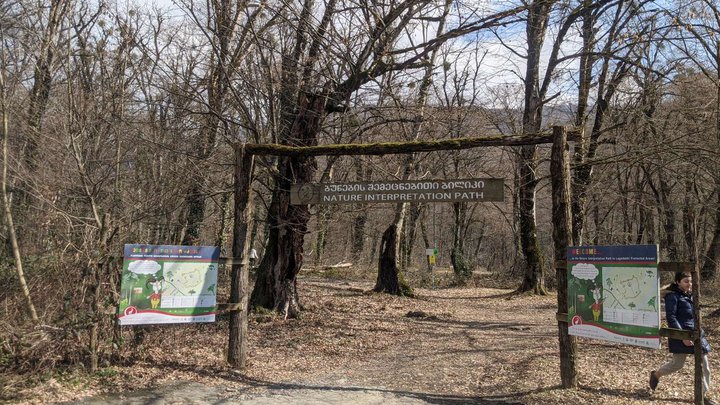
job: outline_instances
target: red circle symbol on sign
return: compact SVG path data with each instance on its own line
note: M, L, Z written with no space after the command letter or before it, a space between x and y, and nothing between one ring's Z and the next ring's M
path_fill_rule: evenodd
M575 315L571 320L571 324L574 325L581 325L582 323L582 319L579 315Z
M127 307L124 312L124 315L132 315L137 313L137 308L133 306L129 306L131 307Z

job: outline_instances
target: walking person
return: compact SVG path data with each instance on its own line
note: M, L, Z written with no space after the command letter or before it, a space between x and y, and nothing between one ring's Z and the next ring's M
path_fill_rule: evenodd
M693 330L695 326L694 311L694 305L692 297L692 279L690 273L684 272L675 273L674 282L667 288L668 292L664 297L665 302L666 320L669 328L688 330ZM669 338L668 348L672 355L671 359L656 370L650 372L649 384L650 390L655 390L661 378L682 369L688 356L694 353L693 340L681 340ZM708 354L711 350L703 330L701 337L703 355L702 356L703 380L702 380L704 400L705 405L717 405L715 401L707 397L711 382L711 373L708 358Z

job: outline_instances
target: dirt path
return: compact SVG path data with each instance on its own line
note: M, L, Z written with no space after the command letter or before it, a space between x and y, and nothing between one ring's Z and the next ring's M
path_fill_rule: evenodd
M172 403L313 404L583 404L663 404L692 403L691 363L675 378L662 381L657 393L650 397L646 387L646 373L667 358L666 350L651 350L584 339L580 341L578 359L579 389L559 390L559 367L554 297L513 296L509 290L474 288L431 290L418 290L419 300L365 293L372 286L367 283L303 279L301 285L306 311L302 319L290 321L258 316L250 327L251 356L249 369L240 375L222 366L225 325L216 325L217 334L207 334L208 342L200 339L188 348L186 329L175 328L176 336L163 331L165 344L179 346L174 354L151 347L144 353L146 358L118 371L138 389L125 394L98 395L75 403L92 404ZM211 344L218 345L203 357L197 352ZM717 356L710 359L717 370Z

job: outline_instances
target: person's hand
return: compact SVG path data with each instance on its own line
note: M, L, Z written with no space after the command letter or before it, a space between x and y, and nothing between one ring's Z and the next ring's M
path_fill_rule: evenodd
M683 340L683 344L686 346L690 347L693 346L693 341L691 340Z

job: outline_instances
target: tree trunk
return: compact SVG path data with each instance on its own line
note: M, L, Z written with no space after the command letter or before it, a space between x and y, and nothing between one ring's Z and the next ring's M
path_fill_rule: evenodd
M182 245L197 245L201 240L201 233L205 217L208 182L205 166L217 147L219 132L228 130L227 125L222 125L228 98L231 93L232 81L237 72L244 49L250 46L246 34L252 26L252 17L242 25L237 20L238 16L245 13L240 10L244 5L226 1L208 3L207 26L198 27L208 36L212 50L210 54L209 69L203 81L205 85L202 91L208 99L201 102L208 107L201 113L204 117L194 148L196 161L186 170L194 175L189 179L190 183L185 202L186 212L185 233L182 241ZM195 18L199 18L191 8L190 13Z
M367 203L356 204L356 215L353 222L352 235L352 245L351 258L354 264L360 262L365 248L366 226L368 215L367 209L368 205ZM370 181L372 178L372 165L366 165L359 159L354 159L353 165L355 169L357 181ZM368 260L363 260L363 262L368 262ZM369 262L372 263L372 258Z
M63 20L69 11L72 3L62 0L52 0L49 5L47 26L41 40L33 77L33 85L29 96L28 117L28 125L30 133L26 136L23 159L30 169L34 171L38 163L37 153L39 132L41 128L42 118L45 113L49 99L52 81L52 76L54 61Z
M686 258L690 261L695 257L697 252L696 233L697 226L696 221L695 203L693 199L694 188L691 179L686 179L685 186L685 193L684 204L682 212L682 225L685 244L687 252Z
M8 232L8 238L11 244L11 248L15 262L15 267L22 293L26 301L28 312L33 322L37 323L39 319L31 297L30 292L25 277L23 267L23 260L15 230L15 226L12 213L12 201L8 192L8 185L9 181L8 176L9 149L8 145L9 141L8 117L5 80L4 73L0 70L0 108L2 108L2 162L2 194L5 224Z
M533 145L519 146L518 163L519 186L518 193L518 215L521 247L525 262L524 280L517 291L521 292L531 291L536 294L546 294L544 279L545 269L537 235L535 212L535 197L537 182L537 148ZM523 121L523 133L535 133L541 129L544 97L543 90L539 83L540 69L540 56L544 41L550 12L553 2L540 0L532 3L528 10L528 19L526 29L528 45L525 79Z
M366 204L357 205L358 213L354 218L352 232L352 247L351 258L354 263L360 263L364 249L365 235L365 228L367 220L367 215Z
M88 349L89 353L88 364L88 371L93 372L97 371L99 365L100 325L102 320L101 307L101 292L103 281L102 269L106 268L109 256L108 245L115 232L110 229L110 218L108 214L104 214L102 219L98 236L98 242L97 251L99 259L93 258L89 261L84 279L84 282L87 287L86 291L89 303L91 318Z
M718 258L720 258L720 180L718 180L718 184L716 188L716 192L715 221L713 235L707 251L705 255L701 270L701 276L703 280L713 280L717 274L718 268Z
M668 185L663 172L659 172L660 193L662 196L662 204L664 215L662 215L665 247L667 252L667 261L678 261L678 251L675 238L676 228L676 215L675 210L672 204L669 200L673 189Z
M720 266L720 178L716 174L715 179L716 204L715 206L715 221L713 235L704 258L700 273L703 280L714 280ZM716 148L720 148L720 86L716 86L715 103L715 124ZM715 65L717 72L716 83L720 83L720 40L716 40Z
M303 156L284 157L278 158L278 173L276 179L276 189L271 202L268 214L269 232L268 245L258 270L256 283L250 299L252 306L259 306L278 311L286 317L295 317L300 310L296 287L296 277L303 264L303 244L310 216L309 207L305 205L290 205L290 187L292 183L308 183L312 181L317 168L316 161L313 157ZM298 103L299 110L291 127L291 134L288 138L303 146L309 146L317 143L317 136L325 111L326 96L322 95L302 95Z
M330 212L330 206L320 206L317 216L317 223L318 225L315 243L314 266L317 267L321 265L327 241L328 223L328 219Z
M465 284L472 274L472 270L467 262L465 255L465 246L464 239L462 235L465 219L466 203L460 202L454 202L453 205L454 220L453 233L453 246L451 252L451 259L456 280L462 285Z
M397 254L399 251L398 246L400 239L400 232L399 230L402 225L402 220L401 222L390 224L383 234L380 246L380 254L378 264L378 274L374 291L379 292L402 296L408 296L412 297L414 295L412 290L404 281L398 265L398 259Z
M542 295L546 294L544 275L544 261L537 236L537 231L535 213L536 165L536 146L522 146L521 150L520 165L519 215L520 239L526 266L522 283L518 290L520 292L531 292Z
M424 206L414 202L409 204L408 211L409 209L406 230L406 237L404 238L404 242L402 266L403 269L407 269L411 264L414 245L417 238L418 222Z

